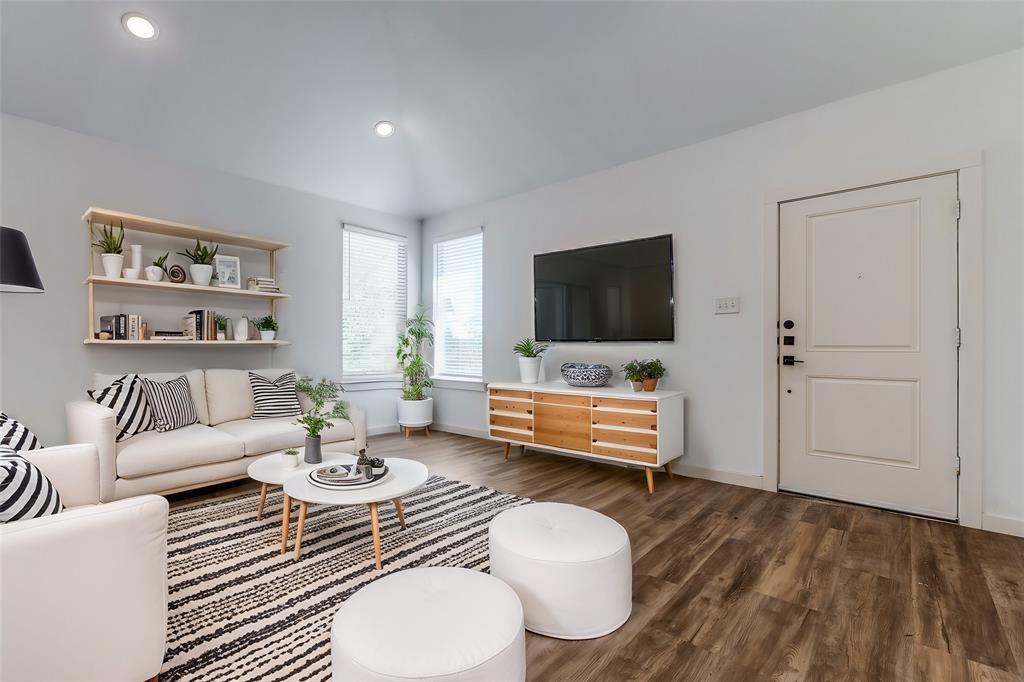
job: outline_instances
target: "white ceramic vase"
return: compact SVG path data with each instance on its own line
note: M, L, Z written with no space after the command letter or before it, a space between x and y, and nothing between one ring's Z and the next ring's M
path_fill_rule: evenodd
M132 268L137 269L141 271L144 267L142 260L142 245L131 245L130 248L132 256Z
M244 341L248 340L249 322L247 317L243 316L234 324L234 341Z
M274 330L260 330L260 336L262 341L273 341L275 337L276 333Z
M398 399L398 421L401 426L413 428L427 426L432 423L433 403L433 399L429 397L422 400L415 401L411 400Z
M189 271L193 284L200 286L209 286L212 279L213 271L213 265L190 264L189 267Z
M538 383L541 367L542 357L518 357L521 383Z
M164 273L163 269L157 266L152 265L145 267L146 280L158 282L163 280Z
M107 278L120 278L124 259L122 254L104 253L100 255L104 273Z

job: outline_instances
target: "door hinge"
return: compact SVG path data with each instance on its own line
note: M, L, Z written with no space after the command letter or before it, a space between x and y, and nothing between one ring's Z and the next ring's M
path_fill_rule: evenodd
M961 471L960 460L960 458L958 454L955 458L955 462L954 463L956 476L960 476Z
M961 328L957 327L955 330L955 344L956 348L961 348Z
M961 202L958 198L955 203L954 208L955 219L958 220L961 218Z

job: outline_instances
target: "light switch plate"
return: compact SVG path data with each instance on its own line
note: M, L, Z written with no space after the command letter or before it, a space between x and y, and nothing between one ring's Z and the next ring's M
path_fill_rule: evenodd
M740 297L724 297L715 299L715 315L726 314L738 314L740 311Z

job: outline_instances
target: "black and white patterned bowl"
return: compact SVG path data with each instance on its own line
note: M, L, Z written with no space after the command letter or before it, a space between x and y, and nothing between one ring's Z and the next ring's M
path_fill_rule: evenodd
M566 383L575 387L597 387L604 386L612 376L612 371L608 365L584 363L566 363L561 366L561 374Z

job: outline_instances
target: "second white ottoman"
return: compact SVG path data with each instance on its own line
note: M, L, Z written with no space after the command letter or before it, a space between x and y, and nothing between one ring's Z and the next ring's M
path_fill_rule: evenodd
M508 583L518 594L523 606L526 629L539 634L564 639L587 639L603 636L619 628L630 617L632 602L632 571L629 538L624 528L614 520L590 509L562 503L536 503L518 507L502 512L492 520L489 529L490 573Z

